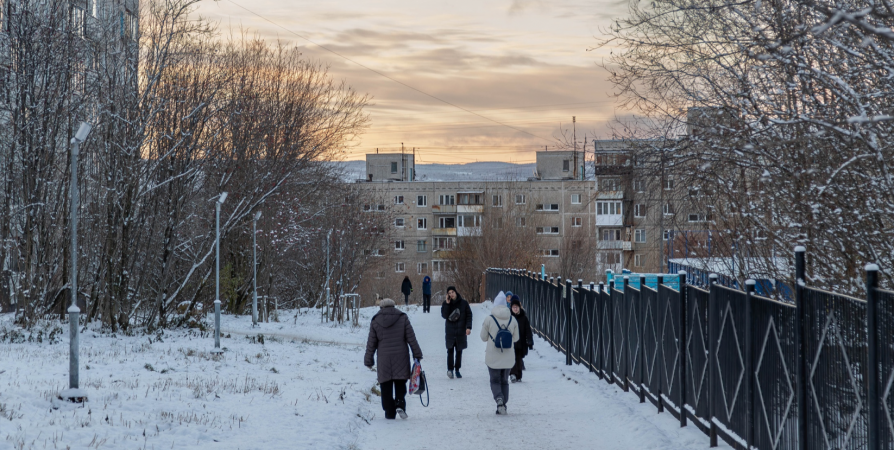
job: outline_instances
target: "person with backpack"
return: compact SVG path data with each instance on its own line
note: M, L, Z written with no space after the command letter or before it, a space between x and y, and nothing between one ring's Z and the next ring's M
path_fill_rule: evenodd
M405 306L409 306L409 297L412 292L412 285L410 280L408 276L406 276L402 282L401 287L401 291L405 298Z
M430 313L431 299L431 279L429 276L425 276L423 280L423 313Z
M472 312L468 302L458 294L454 286L448 286L445 302L441 305L441 313L445 321L445 338L448 360L447 364L448 368L447 376L451 379L455 378L462 378L460 371L462 360L462 352L467 346L467 337L472 331Z
M374 354L378 353L377 360L377 378L381 388L381 400L386 419L395 419L397 414L403 419L407 419L405 398L407 391L407 382L411 377L411 368L408 347L412 352L414 359L421 360L423 355L417 342L413 328L407 315L395 307L395 301L385 298L381 303L379 312L372 318L364 361L364 365L371 369L374 364Z
M519 331L519 340L514 344L515 364L510 371L510 383L521 382L522 378L522 372L525 368L523 359L527 354L529 349L533 350L533 335L529 319L527 318L525 310L521 307L520 298L516 295L512 295L510 302L511 306L510 310L513 317L518 323Z
M497 406L496 414L501 415L507 414L506 406L509 398L509 373L515 362L515 353L512 345L519 340L519 324L512 316L503 298L498 297L494 302L494 306L489 317L484 320L480 334L482 341L487 342L486 347L485 361L488 368L491 389Z

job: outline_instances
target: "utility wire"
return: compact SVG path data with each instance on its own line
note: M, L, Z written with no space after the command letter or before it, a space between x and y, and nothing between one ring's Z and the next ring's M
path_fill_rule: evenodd
M538 136L526 131L477 113L471 110L467 109L400 81L337 52L326 47L279 24L237 3L233 0L228 0L234 5L279 28L327 51L337 56L385 78L398 84L443 103L479 117L486 120L542 140L553 142L552 140Z

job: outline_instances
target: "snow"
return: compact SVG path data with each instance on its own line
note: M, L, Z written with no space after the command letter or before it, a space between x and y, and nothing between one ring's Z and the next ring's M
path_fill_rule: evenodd
M510 385L509 416L496 416L483 357L485 345L476 335L490 305L473 305L474 329L463 357L462 379L447 380L442 318L437 307L428 315L411 306L408 312L424 355L422 364L427 376L431 399L430 408L421 407L418 396L407 396L409 420L385 421L378 396L373 393L377 376L362 365L369 320L378 308L361 309L360 327L322 323L318 311L280 311L280 322L263 323L252 329L250 316L223 316L221 344L225 354L212 356L213 333L184 330L165 331L157 335L107 335L91 327L81 333L80 387L89 399L82 406L57 399L68 384L68 324L46 323L29 333L10 325L11 314L0 315L0 448L75 448L277 449L281 448L426 449L511 448L563 449L568 448L609 449L653 448L670 449L708 449L708 438L693 426L681 429L670 414L657 414L653 405L638 403L637 397L600 380L582 366L564 366L564 356L537 337L534 350L528 354L523 382Z
M416 181L491 181L514 180L524 180L532 176L536 167L535 163L519 164L493 161L495 162L481 162L461 164L416 164L415 167L417 176ZM343 179L349 183L359 179L365 179L366 161L346 161L337 163L343 168L345 175Z

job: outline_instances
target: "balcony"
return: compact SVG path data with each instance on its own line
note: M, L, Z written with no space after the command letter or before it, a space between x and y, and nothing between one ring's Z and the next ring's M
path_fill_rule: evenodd
M596 200L620 200L624 198L624 191L621 190L617 191L605 191L601 190L596 192Z
M611 214L603 214L601 215L596 215L596 225L606 227L604 226L618 227L623 225L623 216L619 214L609 215Z
M457 236L457 228L432 228L432 236Z
M628 241L622 241L623 245L622 246L622 250L625 251L632 251L632 242Z
M481 236L481 227L460 227L456 229L455 235L460 237L475 236Z
M475 213L479 214L484 212L484 205L457 205L454 210L458 213Z
M602 241L597 241L597 246L599 250L623 250L624 244L631 244L628 242L616 240L612 241L600 240Z

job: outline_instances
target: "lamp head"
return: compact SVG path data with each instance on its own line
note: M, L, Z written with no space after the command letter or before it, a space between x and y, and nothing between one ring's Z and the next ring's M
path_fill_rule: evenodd
M224 193L221 193L217 201L217 203L222 204L224 203L227 197L227 192L222 192Z
M258 210L260 211L257 211L254 217L254 221L258 221L261 217L262 215L262 211Z
M84 122L82 122L74 138L79 142L84 142L92 128L91 124Z

